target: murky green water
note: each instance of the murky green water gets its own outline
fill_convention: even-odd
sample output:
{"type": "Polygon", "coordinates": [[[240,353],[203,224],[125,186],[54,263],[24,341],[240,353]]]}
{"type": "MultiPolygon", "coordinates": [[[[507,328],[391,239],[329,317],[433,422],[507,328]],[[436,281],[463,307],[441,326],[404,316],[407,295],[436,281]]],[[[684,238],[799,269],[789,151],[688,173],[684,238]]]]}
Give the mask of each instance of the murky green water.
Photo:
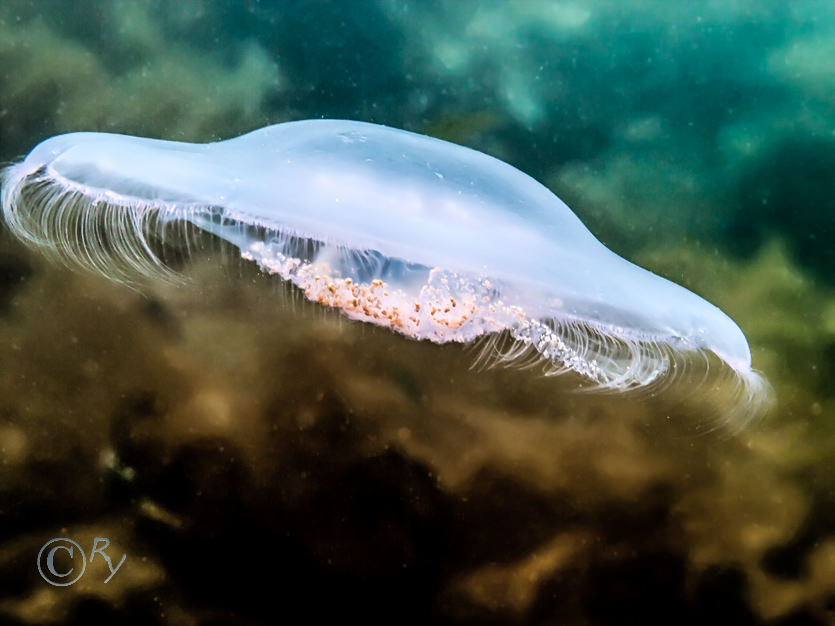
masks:
{"type": "MultiPolygon", "coordinates": [[[[152,286],[139,292],[51,264],[4,233],[0,241],[0,612],[8,623],[286,623],[356,618],[365,622],[583,624],[831,624],[835,618],[835,320],[832,175],[835,167],[835,6],[827,2],[240,2],[12,1],[0,5],[0,159],[11,161],[48,136],[71,130],[97,130],[193,141],[226,138],[274,122],[322,117],[368,120],[445,138],[501,157],[546,184],[613,250],[707,297],[738,321],[779,401],[774,411],[738,432],[728,432],[680,387],[673,394],[596,396],[574,393],[576,378],[544,378],[536,370],[470,370],[475,354],[460,346],[419,343],[324,312],[211,244],[182,263],[186,287],[152,286]],[[56,537],[72,538],[90,561],[78,583],[51,587],[37,571],[40,547],[56,537]],[[91,547],[106,537],[116,574],[91,547]]],[[[81,566],[66,552],[57,556],[57,571],[81,566]]]]}

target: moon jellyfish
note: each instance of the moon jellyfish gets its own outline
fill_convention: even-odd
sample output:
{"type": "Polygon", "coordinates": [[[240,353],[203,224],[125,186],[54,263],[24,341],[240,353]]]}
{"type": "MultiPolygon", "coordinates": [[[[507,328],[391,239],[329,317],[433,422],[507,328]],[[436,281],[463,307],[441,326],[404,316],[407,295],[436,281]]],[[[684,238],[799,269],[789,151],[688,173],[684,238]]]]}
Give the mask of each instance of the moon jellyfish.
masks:
{"type": "Polygon", "coordinates": [[[142,275],[159,276],[170,272],[152,245],[173,224],[190,224],[236,246],[243,257],[294,285],[310,300],[341,310],[348,318],[383,326],[414,339],[468,343],[483,338],[483,358],[509,363],[543,362],[548,373],[576,372],[592,389],[618,391],[653,387],[685,370],[718,364],[733,376],[735,398],[729,414],[749,416],[757,413],[770,395],[767,382],[752,368],[748,342],[739,327],[717,307],[684,288],[624,260],[601,244],[559,198],[532,178],[504,162],[474,150],[411,132],[356,121],[312,120],[272,125],[226,141],[194,144],[101,133],[70,133],[47,139],[3,173],[2,208],[7,226],[20,238],[119,281],[130,282],[142,275]]]}

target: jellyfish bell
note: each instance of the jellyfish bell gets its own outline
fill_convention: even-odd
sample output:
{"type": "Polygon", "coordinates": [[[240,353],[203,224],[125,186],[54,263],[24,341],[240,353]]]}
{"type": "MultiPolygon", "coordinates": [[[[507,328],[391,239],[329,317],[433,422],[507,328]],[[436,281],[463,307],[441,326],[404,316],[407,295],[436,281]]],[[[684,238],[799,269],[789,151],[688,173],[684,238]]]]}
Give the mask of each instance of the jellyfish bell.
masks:
{"type": "Polygon", "coordinates": [[[170,273],[150,243],[172,224],[191,224],[236,246],[243,257],[298,287],[308,299],[339,310],[352,319],[385,326],[407,336],[437,342],[471,342],[486,337],[483,357],[508,364],[537,355],[550,373],[577,372],[598,390],[626,391],[651,386],[671,377],[690,356],[712,354],[734,375],[738,398],[732,412],[745,418],[759,413],[770,400],[769,384],[752,368],[749,345],[739,326],[718,308],[682,287],[624,260],[601,244],[563,202],[540,183],[506,163],[472,149],[414,133],[373,124],[338,120],[310,120],[273,125],[224,142],[194,144],[101,133],[71,133],[47,139],[2,174],[2,208],[6,223],[18,237],[122,282],[170,273]],[[515,340],[508,348],[496,338],[507,333],[515,340]]]}

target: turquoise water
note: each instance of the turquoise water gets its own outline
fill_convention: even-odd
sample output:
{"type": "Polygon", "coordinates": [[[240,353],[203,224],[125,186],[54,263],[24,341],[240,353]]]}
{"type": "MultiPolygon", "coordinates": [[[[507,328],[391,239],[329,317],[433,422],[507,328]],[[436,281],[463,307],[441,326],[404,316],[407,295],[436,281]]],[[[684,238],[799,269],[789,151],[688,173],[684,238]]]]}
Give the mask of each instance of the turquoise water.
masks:
{"type": "Polygon", "coordinates": [[[827,2],[239,2],[51,2],[5,1],[0,10],[0,160],[13,161],[49,135],[78,130],[117,132],[181,141],[213,141],[277,122],[324,117],[372,121],[439,137],[500,157],[550,187],[610,249],[696,292],[726,311],[746,332],[756,366],[773,382],[777,408],[738,433],[721,429],[722,404],[678,388],[671,394],[592,397],[574,392],[577,380],[544,378],[538,370],[471,370],[477,351],[419,343],[321,312],[205,236],[167,253],[190,283],[131,289],[51,263],[2,234],[0,255],[0,614],[13,623],[88,623],[97,617],[146,623],[273,623],[303,612],[315,621],[353,616],[371,622],[587,624],[651,623],[828,624],[835,618],[835,394],[835,295],[833,291],[833,208],[835,6],[827,2]],[[109,537],[128,558],[106,587],[92,562],[82,584],[53,589],[37,575],[36,555],[46,540],[65,535],[88,547],[95,536],[109,537]]]}

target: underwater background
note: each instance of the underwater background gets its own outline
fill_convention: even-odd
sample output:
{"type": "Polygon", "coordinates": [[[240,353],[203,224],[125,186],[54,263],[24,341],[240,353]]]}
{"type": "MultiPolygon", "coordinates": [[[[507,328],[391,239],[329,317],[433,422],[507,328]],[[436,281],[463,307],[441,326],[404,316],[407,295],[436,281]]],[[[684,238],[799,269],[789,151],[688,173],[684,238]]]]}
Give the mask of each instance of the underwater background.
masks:
{"type": "Polygon", "coordinates": [[[366,623],[522,624],[835,624],[835,199],[835,3],[827,1],[409,1],[4,0],[0,7],[0,159],[11,162],[51,135],[74,130],[108,131],[187,141],[225,139],[267,124],[321,116],[372,121],[444,138],[501,158],[549,186],[611,250],[700,294],[735,318],[751,343],[754,362],[776,388],[777,408],[735,433],[693,409],[681,388],[677,398],[573,394],[576,379],[546,378],[534,370],[471,370],[475,354],[462,346],[421,343],[320,310],[249,266],[209,249],[183,262],[190,285],[137,291],[52,264],[0,233],[0,619],[5,623],[250,624],[359,619],[366,623]],[[37,551],[52,537],[73,537],[88,549],[94,537],[108,537],[127,561],[108,583],[101,559],[72,587],[51,587],[37,574],[37,551]]]}

